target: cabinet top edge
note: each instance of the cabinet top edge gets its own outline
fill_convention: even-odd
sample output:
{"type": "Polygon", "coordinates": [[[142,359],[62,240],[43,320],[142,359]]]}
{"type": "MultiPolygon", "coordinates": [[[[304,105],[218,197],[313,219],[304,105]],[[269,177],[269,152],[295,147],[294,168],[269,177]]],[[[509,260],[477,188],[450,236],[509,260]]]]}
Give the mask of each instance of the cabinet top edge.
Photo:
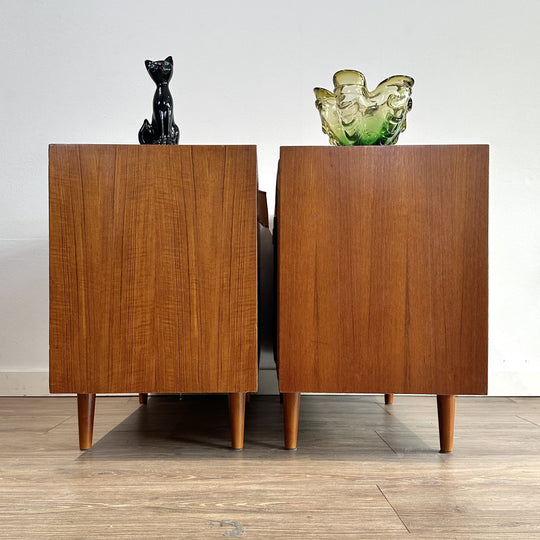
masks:
{"type": "Polygon", "coordinates": [[[208,144],[184,145],[152,145],[130,144],[110,144],[88,143],[49,143],[49,149],[57,148],[78,147],[98,148],[96,147],[108,148],[165,148],[169,149],[178,148],[242,148],[256,149],[258,147],[253,144],[230,144],[212,145],[208,144]]]}
{"type": "Polygon", "coordinates": [[[380,151],[406,149],[418,149],[425,148],[432,149],[455,148],[484,148],[489,149],[490,145],[486,143],[480,143],[476,144],[451,144],[415,145],[373,145],[343,146],[321,145],[307,145],[285,146],[280,146],[280,150],[294,150],[298,149],[313,150],[328,149],[334,151],[357,151],[363,149],[371,149],[380,151]]]}

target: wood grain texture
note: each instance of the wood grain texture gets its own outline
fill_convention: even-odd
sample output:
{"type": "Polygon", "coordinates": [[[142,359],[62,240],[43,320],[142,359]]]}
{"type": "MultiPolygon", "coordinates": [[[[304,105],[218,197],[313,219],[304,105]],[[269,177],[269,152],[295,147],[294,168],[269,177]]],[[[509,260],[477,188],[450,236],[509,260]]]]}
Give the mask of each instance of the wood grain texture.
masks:
{"type": "Polygon", "coordinates": [[[77,397],[78,421],[79,435],[79,448],[83,450],[91,449],[92,445],[94,424],[95,408],[96,394],[78,394],[77,397]]]}
{"type": "Polygon", "coordinates": [[[231,445],[233,449],[238,450],[243,449],[244,443],[245,410],[246,402],[246,393],[229,393],[228,398],[229,420],[231,431],[231,445]]]}
{"type": "Polygon", "coordinates": [[[385,539],[392,538],[455,539],[534,539],[540,536],[540,398],[458,397],[454,454],[438,454],[438,436],[433,427],[436,417],[435,397],[395,396],[399,406],[385,407],[382,396],[302,396],[299,451],[284,452],[281,407],[277,396],[254,396],[246,411],[246,438],[244,452],[230,451],[226,396],[188,395],[179,400],[176,396],[152,396],[146,408],[139,405],[137,395],[98,398],[93,449],[81,453],[72,432],[77,426],[75,397],[26,398],[0,398],[0,538],[8,540],[97,538],[150,539],[222,539],[235,528],[225,522],[239,522],[246,531],[239,539],[385,539]]]}
{"type": "Polygon", "coordinates": [[[280,388],[282,392],[356,392],[383,393],[485,394],[487,390],[488,280],[488,146],[316,147],[285,147],[281,149],[278,179],[276,219],[278,223],[278,348],[280,388]]]}
{"type": "Polygon", "coordinates": [[[296,450],[297,446],[300,403],[300,392],[294,393],[286,393],[282,394],[283,400],[284,432],[284,447],[288,450],[296,450]]]}
{"type": "Polygon", "coordinates": [[[437,401],[440,447],[442,453],[452,452],[453,448],[454,429],[455,421],[455,413],[456,395],[437,395],[437,401]]]}
{"type": "Polygon", "coordinates": [[[160,146],[56,145],[50,146],[50,392],[102,393],[107,392],[226,392],[255,391],[257,387],[257,182],[255,146],[160,146]]]}
{"type": "Polygon", "coordinates": [[[258,194],[258,206],[257,215],[258,223],[267,228],[269,228],[269,219],[266,192],[260,191],[259,189],[258,194]]]}

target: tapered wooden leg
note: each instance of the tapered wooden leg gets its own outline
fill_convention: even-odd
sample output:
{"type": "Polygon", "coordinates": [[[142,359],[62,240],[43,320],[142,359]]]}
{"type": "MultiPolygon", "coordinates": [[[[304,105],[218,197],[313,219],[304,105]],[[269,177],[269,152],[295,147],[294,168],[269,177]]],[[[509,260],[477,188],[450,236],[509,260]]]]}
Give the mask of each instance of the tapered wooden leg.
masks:
{"type": "Polygon", "coordinates": [[[283,393],[284,434],[285,449],[290,450],[295,450],[297,447],[298,425],[300,406],[300,392],[294,393],[283,393]]]}
{"type": "Polygon", "coordinates": [[[79,437],[80,450],[86,450],[92,447],[93,430],[94,420],[96,394],[77,394],[78,415],[79,437]]]}
{"type": "Polygon", "coordinates": [[[139,403],[142,404],[147,404],[148,398],[148,393],[139,393],[139,403]]]}
{"type": "Polygon", "coordinates": [[[238,393],[229,393],[229,413],[231,433],[232,449],[239,450],[243,449],[244,443],[244,434],[245,412],[246,392],[240,392],[238,393]]]}
{"type": "Polygon", "coordinates": [[[385,400],[385,404],[393,404],[394,394],[385,394],[384,396],[385,400]]]}
{"type": "Polygon", "coordinates": [[[440,448],[441,453],[452,452],[453,448],[454,425],[455,413],[455,395],[438,395],[437,400],[439,428],[440,448]]]}

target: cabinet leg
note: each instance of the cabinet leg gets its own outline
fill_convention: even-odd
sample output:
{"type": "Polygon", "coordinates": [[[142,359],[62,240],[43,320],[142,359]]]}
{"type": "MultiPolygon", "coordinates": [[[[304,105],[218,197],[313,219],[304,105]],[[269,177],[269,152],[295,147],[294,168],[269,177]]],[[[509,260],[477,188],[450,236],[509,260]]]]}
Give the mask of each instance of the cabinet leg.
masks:
{"type": "Polygon", "coordinates": [[[77,394],[78,417],[79,437],[79,445],[81,450],[86,450],[92,448],[93,428],[94,424],[95,402],[96,394],[77,394]]]}
{"type": "Polygon", "coordinates": [[[283,393],[284,432],[284,437],[285,449],[290,450],[295,450],[297,446],[298,427],[300,406],[300,395],[299,391],[294,393],[283,393]]]}
{"type": "Polygon", "coordinates": [[[145,404],[146,406],[148,399],[148,393],[139,393],[139,403],[141,404],[145,404]]]}
{"type": "Polygon", "coordinates": [[[245,412],[246,392],[240,392],[238,393],[229,393],[229,413],[231,433],[232,449],[239,450],[243,449],[244,443],[244,434],[245,412]]]}
{"type": "Polygon", "coordinates": [[[455,413],[455,395],[437,395],[437,402],[439,427],[440,449],[441,453],[452,452],[453,448],[454,425],[455,413]]]}
{"type": "Polygon", "coordinates": [[[386,405],[391,404],[393,403],[394,395],[395,394],[386,394],[384,395],[385,403],[386,405]]]}

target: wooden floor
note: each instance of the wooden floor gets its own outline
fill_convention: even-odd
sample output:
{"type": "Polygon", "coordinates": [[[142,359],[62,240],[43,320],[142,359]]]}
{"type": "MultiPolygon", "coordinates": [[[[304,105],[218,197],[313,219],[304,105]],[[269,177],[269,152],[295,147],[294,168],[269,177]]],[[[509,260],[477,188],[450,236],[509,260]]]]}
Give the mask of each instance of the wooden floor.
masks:
{"type": "Polygon", "coordinates": [[[80,453],[78,447],[75,398],[0,398],[0,538],[52,538],[199,539],[231,537],[254,538],[446,538],[540,538],[540,398],[457,398],[455,448],[453,454],[439,454],[435,397],[396,396],[393,405],[384,406],[382,396],[302,396],[298,452],[282,451],[281,407],[277,397],[253,397],[247,407],[245,451],[230,450],[225,396],[151,396],[147,406],[139,406],[137,397],[97,397],[94,448],[80,453]]]}

